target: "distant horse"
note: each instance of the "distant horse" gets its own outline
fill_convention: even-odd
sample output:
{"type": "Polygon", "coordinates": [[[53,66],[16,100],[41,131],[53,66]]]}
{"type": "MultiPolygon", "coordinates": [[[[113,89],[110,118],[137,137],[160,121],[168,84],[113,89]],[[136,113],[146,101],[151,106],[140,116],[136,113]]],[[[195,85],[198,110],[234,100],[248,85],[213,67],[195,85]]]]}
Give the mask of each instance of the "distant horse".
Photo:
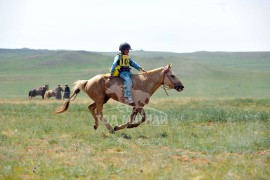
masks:
{"type": "Polygon", "coordinates": [[[98,75],[88,80],[80,80],[75,82],[74,91],[70,98],[66,100],[63,106],[55,110],[56,113],[62,113],[68,110],[69,105],[70,101],[75,99],[78,93],[82,90],[95,102],[88,106],[88,108],[95,120],[95,125],[93,126],[96,131],[99,125],[99,120],[103,121],[108,130],[112,133],[115,131],[126,128],[133,128],[138,126],[146,120],[146,115],[143,107],[149,103],[149,99],[153,94],[161,85],[165,86],[164,88],[172,89],[173,88],[180,92],[185,88],[180,81],[173,73],[171,70],[171,63],[169,65],[140,74],[136,74],[132,76],[133,84],[131,92],[133,98],[136,103],[128,105],[134,106],[128,122],[119,126],[112,127],[103,116],[102,109],[103,111],[103,105],[111,98],[122,103],[125,103],[124,96],[123,83],[123,79],[116,77],[109,79],[109,75],[98,75]],[[132,124],[138,113],[142,116],[141,120],[137,123],[132,124]]]}
{"type": "Polygon", "coordinates": [[[56,97],[56,91],[54,90],[48,90],[45,92],[44,99],[49,99],[51,97],[56,97]]]}
{"type": "Polygon", "coordinates": [[[36,89],[29,91],[28,96],[29,100],[30,99],[34,97],[39,95],[43,97],[41,98],[44,99],[44,97],[46,90],[47,90],[45,86],[41,87],[40,87],[36,89]]]}

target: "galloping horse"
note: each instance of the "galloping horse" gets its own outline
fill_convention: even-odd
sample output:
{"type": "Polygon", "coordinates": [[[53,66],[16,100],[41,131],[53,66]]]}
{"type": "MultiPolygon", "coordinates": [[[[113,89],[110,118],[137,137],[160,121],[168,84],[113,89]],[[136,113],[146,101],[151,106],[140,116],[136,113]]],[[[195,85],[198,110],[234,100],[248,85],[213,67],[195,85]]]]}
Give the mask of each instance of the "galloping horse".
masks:
{"type": "Polygon", "coordinates": [[[180,81],[173,73],[171,70],[171,63],[165,67],[158,68],[141,74],[136,74],[132,76],[133,84],[131,92],[133,98],[136,103],[128,105],[134,106],[128,122],[119,126],[112,127],[103,116],[102,109],[103,111],[103,105],[111,98],[122,103],[125,103],[124,96],[123,84],[123,80],[117,77],[110,79],[108,75],[98,75],[88,80],[80,80],[75,82],[74,91],[70,98],[66,100],[63,106],[55,110],[56,113],[63,113],[68,109],[70,101],[75,99],[78,93],[82,90],[95,102],[88,106],[88,108],[95,120],[95,125],[93,126],[96,131],[99,125],[99,120],[103,121],[108,130],[112,133],[115,131],[126,128],[133,128],[138,126],[146,120],[146,115],[143,107],[150,102],[149,100],[153,93],[162,85],[166,86],[168,88],[173,89],[173,88],[180,92],[185,88],[180,81]],[[138,113],[142,116],[140,122],[132,124],[136,117],[138,113]]]}

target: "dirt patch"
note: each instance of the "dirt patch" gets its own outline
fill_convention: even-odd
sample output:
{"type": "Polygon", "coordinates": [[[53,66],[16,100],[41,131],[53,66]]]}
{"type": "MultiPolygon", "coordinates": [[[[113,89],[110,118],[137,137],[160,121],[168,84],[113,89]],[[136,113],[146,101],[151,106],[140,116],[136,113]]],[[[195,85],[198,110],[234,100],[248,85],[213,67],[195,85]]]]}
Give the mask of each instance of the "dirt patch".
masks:
{"type": "Polygon", "coordinates": [[[270,155],[270,150],[261,150],[263,151],[258,151],[257,154],[262,155],[270,155]]]}
{"type": "Polygon", "coordinates": [[[177,149],[176,151],[176,155],[173,155],[172,158],[181,162],[195,164],[208,164],[209,162],[209,161],[205,155],[204,153],[200,152],[196,152],[188,150],[182,149],[177,149]]]}
{"type": "Polygon", "coordinates": [[[180,156],[182,155],[176,155],[172,156],[172,158],[181,162],[183,162],[195,164],[208,164],[209,162],[206,158],[202,158],[194,157],[186,155],[180,156]]]}

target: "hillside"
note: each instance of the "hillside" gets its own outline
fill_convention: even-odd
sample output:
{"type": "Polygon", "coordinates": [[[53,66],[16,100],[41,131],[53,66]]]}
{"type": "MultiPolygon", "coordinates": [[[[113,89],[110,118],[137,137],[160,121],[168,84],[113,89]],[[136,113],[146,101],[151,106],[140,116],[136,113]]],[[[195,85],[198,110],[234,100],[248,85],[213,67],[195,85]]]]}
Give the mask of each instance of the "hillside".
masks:
{"type": "MultiPolygon", "coordinates": [[[[181,79],[186,88],[182,93],[178,93],[172,90],[169,93],[171,98],[178,97],[250,97],[269,98],[270,80],[270,52],[205,52],[183,53],[157,52],[131,51],[132,58],[147,70],[164,66],[169,63],[173,63],[173,70],[177,76],[181,79]]],[[[45,84],[49,84],[51,89],[55,88],[59,84],[63,85],[68,83],[71,87],[73,82],[79,79],[88,79],[97,74],[107,73],[110,67],[114,57],[117,52],[97,52],[81,51],[59,50],[43,50],[21,49],[0,49],[0,98],[26,98],[29,90],[45,84]]],[[[166,96],[162,90],[158,90],[154,97],[157,98],[166,96]]]]}

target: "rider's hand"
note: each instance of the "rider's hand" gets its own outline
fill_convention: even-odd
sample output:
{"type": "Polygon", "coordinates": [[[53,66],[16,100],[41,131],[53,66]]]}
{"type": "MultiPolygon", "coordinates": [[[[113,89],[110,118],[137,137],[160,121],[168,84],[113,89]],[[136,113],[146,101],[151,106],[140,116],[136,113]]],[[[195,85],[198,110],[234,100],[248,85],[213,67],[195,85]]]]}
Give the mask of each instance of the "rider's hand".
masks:
{"type": "Polygon", "coordinates": [[[143,69],[140,70],[145,73],[148,72],[143,69]]]}
{"type": "Polygon", "coordinates": [[[109,79],[112,79],[113,77],[114,76],[110,74],[109,77],[109,79]]]}

